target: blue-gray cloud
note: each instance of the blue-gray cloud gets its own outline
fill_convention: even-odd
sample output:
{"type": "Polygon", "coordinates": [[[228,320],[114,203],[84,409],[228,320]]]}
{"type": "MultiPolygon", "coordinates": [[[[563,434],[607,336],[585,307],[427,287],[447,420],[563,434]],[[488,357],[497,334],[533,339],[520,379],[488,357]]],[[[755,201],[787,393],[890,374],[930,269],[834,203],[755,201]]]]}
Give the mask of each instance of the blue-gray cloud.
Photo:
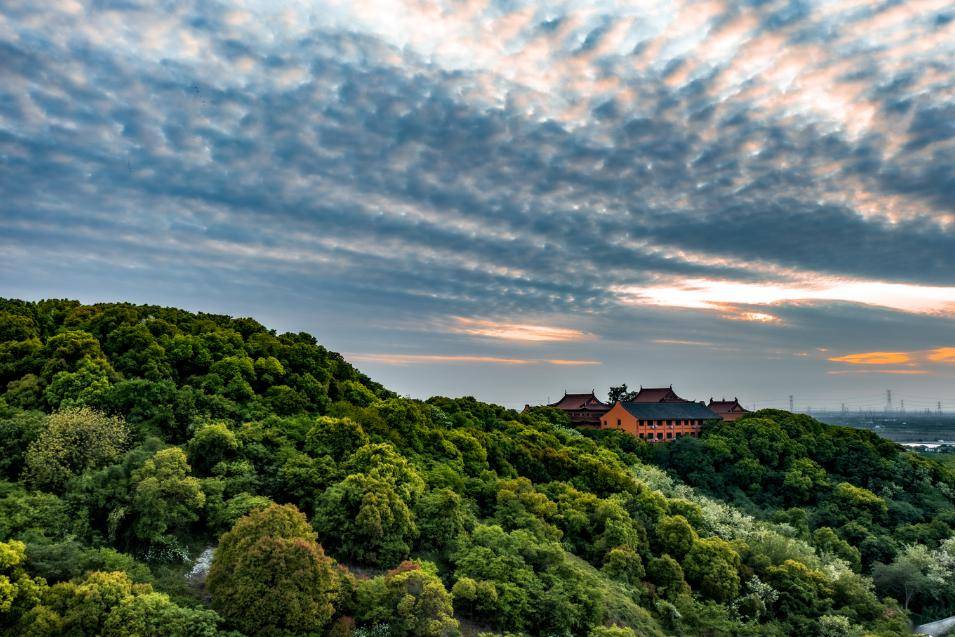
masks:
{"type": "MultiPolygon", "coordinates": [[[[377,13],[350,3],[304,3],[284,10],[263,2],[76,2],[54,6],[16,1],[0,9],[0,259],[10,291],[72,281],[80,292],[122,290],[190,290],[193,300],[208,294],[282,296],[321,306],[322,319],[347,327],[355,311],[378,315],[384,306],[396,325],[431,324],[449,316],[521,317],[597,329],[608,342],[630,331],[666,341],[666,325],[755,348],[805,348],[831,328],[856,341],[877,338],[884,312],[928,340],[938,338],[951,319],[823,303],[778,307],[779,324],[756,329],[694,312],[678,319],[665,309],[626,307],[616,291],[697,279],[781,283],[820,277],[939,286],[955,282],[955,23],[950,7],[869,3],[843,7],[811,2],[663,3],[654,11],[632,10],[609,2],[521,3],[376,3],[377,13]]],[[[460,337],[417,335],[421,347],[461,348],[460,337]]]]}

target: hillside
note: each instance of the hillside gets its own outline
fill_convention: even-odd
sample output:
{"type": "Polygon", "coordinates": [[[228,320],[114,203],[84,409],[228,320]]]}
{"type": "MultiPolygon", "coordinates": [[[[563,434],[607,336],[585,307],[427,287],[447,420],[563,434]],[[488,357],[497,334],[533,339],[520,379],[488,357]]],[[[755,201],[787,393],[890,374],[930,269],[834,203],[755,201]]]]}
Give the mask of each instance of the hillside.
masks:
{"type": "Polygon", "coordinates": [[[577,433],[554,408],[520,413],[467,398],[403,399],[374,382],[307,334],[276,334],[253,320],[126,304],[82,305],[73,301],[0,302],[0,635],[335,635],[414,635],[501,634],[607,636],[648,635],[908,635],[911,612],[918,618],[955,613],[954,475],[949,470],[870,435],[836,428],[783,412],[763,412],[657,449],[619,434],[577,433]],[[186,577],[205,548],[217,546],[207,579],[186,577]]]}

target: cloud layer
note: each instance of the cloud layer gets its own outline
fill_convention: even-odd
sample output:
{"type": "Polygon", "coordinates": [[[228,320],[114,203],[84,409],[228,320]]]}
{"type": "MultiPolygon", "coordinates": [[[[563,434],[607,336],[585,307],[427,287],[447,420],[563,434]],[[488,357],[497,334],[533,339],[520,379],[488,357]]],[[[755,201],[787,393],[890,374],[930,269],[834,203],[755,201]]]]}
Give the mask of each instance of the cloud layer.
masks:
{"type": "MultiPolygon", "coordinates": [[[[827,356],[796,356],[800,352],[833,347],[832,357],[862,352],[950,348],[955,303],[955,12],[949,2],[235,2],[71,0],[52,4],[15,0],[0,7],[0,292],[44,296],[54,294],[240,308],[241,313],[273,312],[332,338],[332,346],[423,366],[440,358],[602,361],[601,372],[524,380],[524,391],[543,393],[548,383],[581,382],[587,387],[636,375],[633,360],[652,360],[662,377],[687,377],[702,392],[770,392],[767,369],[787,370],[783,375],[808,386],[825,376],[827,356]],[[731,387],[708,389],[686,369],[685,350],[710,369],[733,368],[722,375],[731,387]],[[713,343],[715,349],[665,341],[713,343]]],[[[520,405],[511,378],[481,377],[475,393],[520,405]]],[[[388,377],[404,389],[425,394],[438,376],[388,377]]]]}

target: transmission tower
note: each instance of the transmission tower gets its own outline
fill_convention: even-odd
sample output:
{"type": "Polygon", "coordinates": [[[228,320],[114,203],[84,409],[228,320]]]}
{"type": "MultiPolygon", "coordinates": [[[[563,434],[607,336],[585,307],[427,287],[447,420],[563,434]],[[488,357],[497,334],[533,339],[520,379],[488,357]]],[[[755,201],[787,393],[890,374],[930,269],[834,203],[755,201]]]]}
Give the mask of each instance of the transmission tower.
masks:
{"type": "Polygon", "coordinates": [[[789,411],[792,412],[794,411],[794,399],[793,395],[789,395],[789,411]]]}
{"type": "Polygon", "coordinates": [[[938,401],[937,406],[937,415],[940,416],[942,415],[942,405],[941,401],[938,401]]]}

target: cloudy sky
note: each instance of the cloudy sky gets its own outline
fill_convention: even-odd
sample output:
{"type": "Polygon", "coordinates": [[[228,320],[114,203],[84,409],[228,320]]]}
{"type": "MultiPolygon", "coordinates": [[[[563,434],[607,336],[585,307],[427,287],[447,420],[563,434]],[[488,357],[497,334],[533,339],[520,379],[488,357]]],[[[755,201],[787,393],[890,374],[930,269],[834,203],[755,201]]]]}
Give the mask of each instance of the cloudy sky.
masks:
{"type": "Polygon", "coordinates": [[[797,406],[881,407],[888,387],[911,408],[955,407],[955,9],[950,0],[897,2],[845,0],[656,2],[471,0],[278,1],[6,0],[0,6],[0,296],[136,301],[252,316],[279,330],[308,330],[393,389],[416,396],[469,394],[513,406],[625,381],[632,386],[669,384],[693,399],[737,395],[748,405],[783,406],[794,393],[797,406]]]}

